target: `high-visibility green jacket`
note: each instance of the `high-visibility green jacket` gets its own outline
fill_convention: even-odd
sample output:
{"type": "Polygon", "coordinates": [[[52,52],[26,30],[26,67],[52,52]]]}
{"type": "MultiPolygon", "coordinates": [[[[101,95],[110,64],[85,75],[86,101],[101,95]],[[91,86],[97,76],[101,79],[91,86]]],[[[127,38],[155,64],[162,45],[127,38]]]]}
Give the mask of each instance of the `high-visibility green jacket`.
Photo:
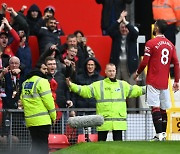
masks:
{"type": "Polygon", "coordinates": [[[81,96],[85,98],[89,98],[93,97],[97,100],[96,109],[96,114],[101,115],[104,117],[104,124],[96,128],[99,131],[120,130],[126,130],[127,128],[127,123],[126,118],[127,120],[127,115],[126,98],[129,97],[127,98],[137,97],[144,94],[146,90],[145,86],[143,87],[135,85],[131,86],[131,85],[124,81],[118,80],[116,82],[112,82],[109,78],[105,78],[104,80],[98,81],[91,84],[82,86],[72,83],[71,82],[70,88],[73,92],[77,93],[81,96]]]}
{"type": "Polygon", "coordinates": [[[53,99],[50,87],[48,80],[41,77],[35,75],[28,79],[23,83],[22,88],[21,96],[20,96],[24,110],[26,125],[28,127],[34,126],[51,125],[54,120],[55,122],[56,118],[56,112],[54,103],[54,99],[53,99]]]}

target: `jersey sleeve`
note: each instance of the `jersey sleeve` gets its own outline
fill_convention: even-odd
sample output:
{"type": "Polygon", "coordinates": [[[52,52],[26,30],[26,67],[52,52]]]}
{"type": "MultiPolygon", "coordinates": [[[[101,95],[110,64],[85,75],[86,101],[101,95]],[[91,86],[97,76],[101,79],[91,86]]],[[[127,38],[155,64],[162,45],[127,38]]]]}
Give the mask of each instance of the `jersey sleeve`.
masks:
{"type": "Polygon", "coordinates": [[[140,64],[137,70],[137,73],[140,74],[145,68],[148,64],[150,56],[151,56],[151,52],[153,52],[151,50],[152,46],[151,48],[151,43],[152,42],[148,41],[145,46],[144,52],[144,56],[143,59],[140,64]]]}

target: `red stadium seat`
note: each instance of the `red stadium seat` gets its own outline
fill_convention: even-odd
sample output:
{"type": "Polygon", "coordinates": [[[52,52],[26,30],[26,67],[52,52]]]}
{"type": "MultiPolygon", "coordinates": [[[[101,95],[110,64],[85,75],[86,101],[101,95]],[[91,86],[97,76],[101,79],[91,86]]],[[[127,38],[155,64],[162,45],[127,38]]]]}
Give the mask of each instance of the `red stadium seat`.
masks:
{"type": "Polygon", "coordinates": [[[48,146],[51,152],[55,150],[56,150],[68,147],[69,145],[70,147],[70,144],[66,135],[62,134],[49,134],[48,142],[48,146]]]}
{"type": "Polygon", "coordinates": [[[28,42],[29,44],[30,50],[31,48],[32,60],[32,66],[33,68],[36,64],[39,58],[39,50],[38,41],[36,36],[29,36],[28,42]]]}
{"type": "Polygon", "coordinates": [[[66,43],[67,37],[68,36],[60,36],[61,44],[62,44],[66,43]]]}
{"type": "MultiPolygon", "coordinates": [[[[91,142],[97,142],[98,140],[98,134],[89,134],[89,138],[91,142]]],[[[82,142],[86,142],[85,139],[85,134],[79,134],[78,137],[78,142],[77,140],[78,143],[82,142]]]]}

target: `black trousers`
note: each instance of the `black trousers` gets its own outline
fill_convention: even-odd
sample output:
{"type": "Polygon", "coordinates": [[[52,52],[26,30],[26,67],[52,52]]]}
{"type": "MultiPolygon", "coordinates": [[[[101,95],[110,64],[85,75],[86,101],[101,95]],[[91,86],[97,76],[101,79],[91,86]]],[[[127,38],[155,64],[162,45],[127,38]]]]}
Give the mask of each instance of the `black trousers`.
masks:
{"type": "Polygon", "coordinates": [[[50,127],[52,126],[48,125],[43,125],[45,126],[37,126],[29,127],[31,137],[32,141],[32,146],[30,152],[32,154],[47,154],[49,153],[48,146],[48,138],[50,131],[50,127]]]}
{"type": "MultiPolygon", "coordinates": [[[[114,130],[112,131],[113,135],[113,140],[116,141],[122,141],[122,130],[114,130]]],[[[98,131],[98,141],[106,141],[107,137],[107,135],[109,131],[98,131]]]]}

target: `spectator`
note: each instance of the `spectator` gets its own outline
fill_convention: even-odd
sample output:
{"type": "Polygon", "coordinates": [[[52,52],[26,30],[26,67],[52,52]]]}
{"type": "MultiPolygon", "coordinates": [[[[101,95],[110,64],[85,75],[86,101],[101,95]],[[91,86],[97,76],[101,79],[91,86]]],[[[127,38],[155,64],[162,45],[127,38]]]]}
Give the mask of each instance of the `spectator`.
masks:
{"type": "MultiPolygon", "coordinates": [[[[32,59],[31,50],[26,40],[26,35],[24,31],[23,30],[18,32],[19,33],[20,41],[19,47],[17,51],[16,55],[20,60],[21,62],[24,66],[25,67],[23,71],[25,77],[31,70],[32,68],[32,59]]],[[[23,81],[25,80],[24,78],[23,81]]]]}
{"type": "Polygon", "coordinates": [[[87,52],[84,52],[80,46],[78,44],[77,37],[73,34],[69,34],[67,37],[66,43],[63,44],[61,48],[60,53],[62,54],[66,52],[67,52],[67,50],[69,46],[73,46],[77,48],[78,49],[77,54],[78,60],[76,64],[76,65],[77,71],[76,69],[77,74],[83,73],[82,72],[81,64],[82,65],[84,63],[85,59],[89,57],[87,52]]]}
{"type": "Polygon", "coordinates": [[[73,46],[69,46],[67,50],[67,52],[62,55],[62,60],[66,68],[66,71],[65,76],[69,76],[73,79],[74,79],[78,71],[77,65],[78,59],[77,54],[78,50],[77,52],[77,47],[73,46]]]}
{"type": "Polygon", "coordinates": [[[46,45],[49,43],[53,43],[51,44],[57,45],[57,48],[60,49],[61,42],[60,41],[60,36],[56,29],[56,22],[57,22],[55,18],[53,17],[52,17],[48,18],[48,19],[45,27],[41,27],[41,29],[40,30],[36,32],[36,34],[38,38],[39,47],[40,55],[45,51],[46,45]]]}
{"type": "Polygon", "coordinates": [[[20,12],[13,11],[15,10],[11,7],[9,7],[5,10],[10,13],[10,20],[9,22],[13,29],[16,30],[17,33],[19,30],[23,30],[26,34],[27,39],[29,36],[29,26],[26,20],[26,17],[20,12]]]}
{"type": "Polygon", "coordinates": [[[18,57],[14,56],[9,59],[9,66],[3,69],[0,76],[5,78],[5,93],[6,95],[3,99],[2,97],[3,104],[3,108],[8,109],[16,109],[18,108],[18,104],[19,96],[21,91],[22,77],[23,79],[22,72],[20,68],[20,61],[18,57]]]}
{"type": "MultiPolygon", "coordinates": [[[[0,83],[5,84],[1,86],[4,87],[4,95],[1,95],[2,100],[3,104],[3,109],[18,109],[18,104],[20,97],[22,83],[23,75],[20,73],[22,73],[20,69],[20,61],[18,57],[17,57],[14,56],[9,59],[9,66],[3,69],[0,75],[1,80],[3,80],[5,81],[0,83]]],[[[3,122],[2,126],[3,130],[3,136],[8,136],[10,132],[10,128],[6,125],[6,121],[10,121],[10,116],[8,112],[4,112],[3,115],[3,122]]],[[[20,115],[21,116],[23,117],[22,113],[14,113],[12,117],[13,117],[12,121],[12,125],[15,125],[19,119],[20,115]]],[[[23,127],[23,122],[22,120],[18,126],[17,126],[15,130],[13,128],[13,135],[18,136],[18,138],[22,137],[16,129],[18,129],[21,127],[23,127]]]]}
{"type": "MultiPolygon", "coordinates": [[[[9,60],[10,56],[2,52],[5,50],[1,50],[2,48],[0,50],[0,70],[2,71],[3,68],[8,66],[9,64],[9,60]]],[[[6,43],[8,42],[6,42],[8,39],[8,34],[5,32],[0,32],[0,47],[4,47],[2,46],[6,47],[7,46],[6,43]]]]}
{"type": "MultiPolygon", "coordinates": [[[[78,75],[77,76],[75,82],[76,83],[80,85],[88,85],[96,81],[98,81],[104,79],[104,77],[100,75],[101,67],[98,61],[98,60],[93,57],[89,58],[87,58],[83,66],[83,73],[78,75]]],[[[84,98],[78,95],[75,96],[75,101],[74,106],[77,108],[96,108],[96,103],[97,103],[95,99],[93,98],[84,98]]],[[[89,115],[94,114],[96,113],[91,111],[89,112],[77,112],[77,115],[81,115],[79,116],[85,115],[89,115]]],[[[79,133],[82,133],[81,129],[79,129],[79,133]]],[[[92,128],[91,134],[92,133],[95,133],[92,128]]]]}
{"type": "Polygon", "coordinates": [[[77,55],[79,59],[81,64],[84,63],[85,59],[89,57],[87,50],[84,43],[83,43],[82,39],[84,36],[83,32],[79,30],[78,30],[74,32],[75,37],[76,35],[77,40],[77,44],[78,48],[82,49],[80,50],[79,51],[77,55]]]}
{"type": "MultiPolygon", "coordinates": [[[[108,33],[112,39],[112,47],[110,57],[110,62],[116,65],[117,71],[117,78],[123,80],[124,80],[133,85],[137,83],[133,80],[132,74],[136,71],[136,70],[138,66],[138,61],[139,61],[137,53],[137,44],[138,32],[135,28],[135,27],[130,24],[126,19],[127,12],[125,11],[123,11],[120,16],[118,20],[107,30],[108,33]]],[[[129,108],[137,108],[135,107],[139,104],[136,104],[136,99],[134,98],[130,98],[132,99],[128,99],[127,102],[129,108]]]]}
{"type": "Polygon", "coordinates": [[[133,1],[131,0],[96,0],[96,3],[101,4],[102,4],[101,22],[101,26],[102,32],[103,35],[107,35],[107,28],[111,26],[111,24],[113,24],[119,17],[122,11],[126,9],[126,4],[129,4],[133,1]]]}
{"type": "MultiPolygon", "coordinates": [[[[54,18],[55,20],[55,8],[52,6],[47,6],[44,10],[44,14],[40,20],[39,19],[36,25],[35,31],[38,32],[41,28],[42,27],[46,27],[47,21],[48,23],[49,18],[54,18]]],[[[56,20],[56,26],[55,30],[57,34],[58,33],[59,36],[64,35],[64,33],[61,27],[59,22],[56,20]]]]}
{"type": "Polygon", "coordinates": [[[23,83],[21,96],[21,100],[24,108],[24,112],[26,124],[30,132],[31,137],[32,141],[32,145],[30,153],[33,154],[47,154],[49,153],[48,146],[48,137],[50,132],[51,124],[55,122],[56,118],[56,113],[54,104],[54,100],[51,92],[50,85],[46,77],[45,72],[46,74],[46,69],[34,69],[28,76],[26,81],[23,83]]]}
{"type": "Polygon", "coordinates": [[[122,131],[127,129],[127,121],[126,123],[127,116],[127,112],[126,103],[125,99],[128,97],[136,97],[141,95],[145,93],[145,87],[142,87],[135,85],[132,86],[125,81],[119,80],[116,79],[116,69],[115,65],[110,63],[106,65],[106,67],[105,72],[107,77],[103,80],[98,81],[91,83],[93,84],[81,86],[70,82],[69,78],[66,79],[68,84],[71,91],[76,93],[85,98],[95,98],[97,102],[96,105],[96,114],[101,115],[104,117],[104,122],[101,126],[97,127],[98,135],[98,141],[106,141],[108,131],[112,131],[113,135],[113,141],[122,140],[122,131]]]}
{"type": "Polygon", "coordinates": [[[48,43],[46,46],[45,50],[40,57],[38,61],[40,62],[44,62],[45,58],[49,56],[54,57],[56,59],[57,69],[59,71],[63,73],[64,75],[65,73],[66,68],[65,65],[63,63],[63,62],[62,58],[58,58],[60,57],[60,52],[58,48],[56,47],[58,46],[51,43],[48,43]]]}
{"type": "Polygon", "coordinates": [[[33,4],[33,6],[32,4],[27,12],[27,15],[26,16],[27,22],[29,26],[30,35],[35,35],[35,26],[37,22],[41,19],[42,15],[42,14],[39,8],[36,4],[33,4]]]}
{"type": "Polygon", "coordinates": [[[153,139],[153,140],[158,141],[166,140],[167,115],[166,110],[170,108],[171,105],[169,95],[168,85],[168,81],[170,69],[171,62],[174,66],[175,78],[173,86],[174,91],[180,90],[179,89],[179,64],[174,45],[166,38],[165,38],[164,34],[166,30],[167,24],[165,20],[157,20],[154,25],[154,28],[153,33],[154,33],[156,37],[155,38],[148,41],[145,46],[145,51],[143,59],[134,75],[135,80],[147,65],[148,67],[146,79],[147,89],[147,104],[151,107],[152,111],[152,117],[154,125],[156,131],[156,135],[153,139]]]}
{"type": "Polygon", "coordinates": [[[70,34],[67,36],[66,43],[64,43],[61,47],[60,53],[62,54],[66,52],[69,46],[76,46],[77,48],[77,38],[74,34],[70,34]]]}
{"type": "MultiPolygon", "coordinates": [[[[47,67],[48,71],[47,75],[50,85],[54,100],[56,109],[61,108],[71,107],[73,104],[73,102],[71,100],[71,95],[70,95],[68,87],[66,83],[64,74],[56,69],[57,67],[55,58],[49,56],[45,58],[45,63],[47,67]]],[[[60,133],[60,129],[59,125],[60,125],[59,121],[60,121],[62,116],[62,112],[58,111],[57,114],[56,124],[54,125],[53,130],[54,133],[60,133]]]]}
{"type": "Polygon", "coordinates": [[[10,56],[10,57],[15,55],[19,46],[20,39],[17,33],[10,25],[6,18],[3,18],[2,23],[0,27],[1,27],[0,38],[0,52],[9,56],[10,56]],[[13,42],[9,45],[8,44],[8,33],[4,31],[1,30],[5,30],[5,28],[6,26],[8,30],[14,39],[13,38],[13,42]]]}
{"type": "MultiPolygon", "coordinates": [[[[98,81],[103,79],[105,78],[100,75],[101,67],[97,59],[96,59],[92,57],[91,58],[87,58],[83,66],[83,74],[77,75],[75,82],[76,84],[83,85],[88,85],[96,81],[98,81]]],[[[74,106],[77,108],[95,108],[96,106],[96,100],[94,98],[86,99],[82,97],[77,95],[76,98],[76,100],[74,106]]],[[[90,114],[88,111],[87,114],[89,113],[90,114]]]]}
{"type": "Polygon", "coordinates": [[[91,47],[87,45],[87,38],[86,37],[82,37],[83,48],[87,51],[89,57],[95,57],[95,54],[91,47]]]}
{"type": "MultiPolygon", "coordinates": [[[[83,61],[87,58],[90,57],[94,56],[94,53],[90,47],[88,46],[87,46],[86,42],[87,44],[87,39],[84,35],[82,31],[78,30],[74,32],[74,36],[75,35],[77,39],[77,44],[79,48],[80,46],[82,53],[82,55],[81,58],[82,56],[84,60],[83,61]]],[[[77,56],[79,57],[81,56],[77,56]]]]}
{"type": "Polygon", "coordinates": [[[52,57],[48,56],[45,60],[45,64],[47,65],[48,73],[48,79],[51,84],[51,80],[52,82],[56,82],[57,84],[57,89],[55,90],[56,96],[56,102],[58,106],[58,108],[66,108],[68,106],[72,106],[72,101],[70,100],[70,96],[68,88],[66,83],[64,74],[62,72],[58,71],[57,70],[56,59],[52,57]]]}
{"type": "Polygon", "coordinates": [[[82,37],[84,37],[84,35],[82,31],[78,30],[74,32],[74,34],[76,37],[77,38],[77,42],[81,44],[82,42],[82,37]]]}

